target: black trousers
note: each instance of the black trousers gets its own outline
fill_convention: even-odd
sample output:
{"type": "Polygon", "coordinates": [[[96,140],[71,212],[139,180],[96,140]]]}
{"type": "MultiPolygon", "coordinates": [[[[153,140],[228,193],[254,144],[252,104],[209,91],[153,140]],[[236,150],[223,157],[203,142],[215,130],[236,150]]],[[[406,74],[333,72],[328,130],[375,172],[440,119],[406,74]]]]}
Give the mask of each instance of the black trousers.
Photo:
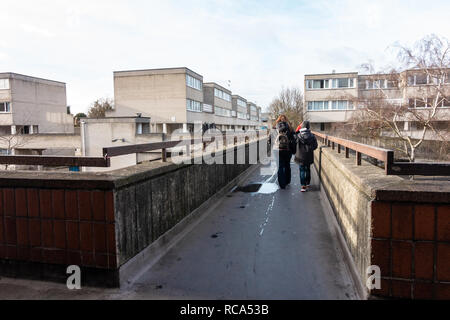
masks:
{"type": "Polygon", "coordinates": [[[279,152],[279,156],[278,177],[278,182],[281,188],[285,188],[291,181],[291,168],[290,164],[292,155],[291,151],[287,150],[280,150],[279,152]]]}

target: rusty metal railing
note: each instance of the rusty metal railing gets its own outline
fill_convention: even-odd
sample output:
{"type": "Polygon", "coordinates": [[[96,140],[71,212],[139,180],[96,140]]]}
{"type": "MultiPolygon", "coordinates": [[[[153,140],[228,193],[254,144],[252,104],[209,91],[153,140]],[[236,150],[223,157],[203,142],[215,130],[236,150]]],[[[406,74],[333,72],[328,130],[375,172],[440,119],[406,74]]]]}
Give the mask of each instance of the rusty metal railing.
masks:
{"type": "MultiPolygon", "coordinates": [[[[166,141],[151,143],[103,148],[103,157],[83,157],[61,156],[18,155],[4,155],[0,156],[0,165],[33,165],[71,167],[111,167],[110,158],[123,155],[161,150],[161,158],[163,162],[167,162],[167,150],[174,147],[181,146],[187,146],[187,152],[190,153],[191,146],[197,144],[203,143],[203,150],[207,145],[216,141],[217,136],[212,135],[199,139],[191,139],[171,141],[166,141]]],[[[225,138],[233,137],[233,144],[235,145],[239,142],[239,138],[243,138],[243,142],[248,143],[253,132],[248,133],[229,134],[223,136],[224,142],[228,142],[225,138]]],[[[256,139],[258,139],[264,136],[268,132],[262,131],[254,131],[256,139]]]]}
{"type": "Polygon", "coordinates": [[[364,144],[328,135],[313,131],[313,134],[325,145],[332,148],[334,151],[336,148],[338,153],[345,152],[345,157],[350,158],[350,150],[354,151],[356,155],[355,159],[356,165],[360,166],[361,164],[362,154],[384,162],[384,166],[386,175],[413,175],[436,176],[450,176],[450,163],[446,162],[419,163],[417,162],[412,163],[404,162],[394,162],[394,150],[385,149],[364,144]]]}

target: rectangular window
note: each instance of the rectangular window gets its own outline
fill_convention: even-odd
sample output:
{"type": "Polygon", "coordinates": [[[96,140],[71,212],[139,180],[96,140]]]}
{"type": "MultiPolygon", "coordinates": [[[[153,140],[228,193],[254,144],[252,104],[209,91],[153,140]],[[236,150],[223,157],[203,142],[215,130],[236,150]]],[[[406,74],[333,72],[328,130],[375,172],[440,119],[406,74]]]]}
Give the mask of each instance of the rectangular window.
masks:
{"type": "Polygon", "coordinates": [[[247,114],[242,112],[238,112],[237,115],[238,118],[241,119],[247,119],[247,114]]]}
{"type": "Polygon", "coordinates": [[[386,81],[387,85],[387,88],[398,88],[398,82],[395,80],[388,80],[386,81]]]}
{"type": "Polygon", "coordinates": [[[338,102],[336,101],[332,101],[332,110],[337,110],[338,108],[338,102]]]}
{"type": "Polygon", "coordinates": [[[202,110],[202,104],[200,102],[188,99],[186,101],[187,106],[187,110],[190,111],[197,112],[201,112],[202,110]]]}
{"type": "Polygon", "coordinates": [[[427,74],[418,74],[414,77],[416,77],[415,82],[416,85],[423,85],[428,83],[427,79],[427,77],[428,79],[427,74]]]}
{"type": "Polygon", "coordinates": [[[202,90],[202,82],[200,80],[193,77],[189,75],[186,75],[186,85],[190,87],[198,90],[202,90]]]}
{"type": "Polygon", "coordinates": [[[0,149],[0,155],[9,155],[10,153],[11,152],[7,149],[0,149]]]}
{"type": "Polygon", "coordinates": [[[0,79],[0,90],[6,90],[10,89],[9,84],[9,79],[0,79]]]}
{"type": "Polygon", "coordinates": [[[242,107],[246,107],[246,102],[240,99],[237,100],[237,105],[242,107]]]}
{"type": "Polygon", "coordinates": [[[307,80],[306,83],[306,88],[308,89],[312,89],[312,80],[307,80]]]}
{"type": "Polygon", "coordinates": [[[10,102],[0,102],[0,113],[9,113],[10,111],[10,102]]]}
{"type": "Polygon", "coordinates": [[[221,90],[215,88],[214,91],[214,95],[217,97],[230,102],[231,100],[231,96],[227,93],[221,90]]]}
{"type": "Polygon", "coordinates": [[[354,80],[355,79],[351,78],[349,80],[349,87],[352,88],[354,87],[354,80]]]}
{"type": "Polygon", "coordinates": [[[410,97],[409,102],[409,108],[415,108],[415,99],[411,99],[410,97]]]}
{"type": "Polygon", "coordinates": [[[349,79],[347,78],[341,78],[339,79],[338,80],[338,88],[345,88],[349,87],[349,79]]]}
{"type": "Polygon", "coordinates": [[[354,105],[352,101],[348,101],[348,110],[354,110],[354,105]]]}
{"type": "Polygon", "coordinates": [[[328,101],[324,101],[323,105],[323,109],[326,110],[330,109],[329,108],[329,102],[328,101]]]}
{"type": "Polygon", "coordinates": [[[425,101],[422,99],[416,99],[416,108],[425,108],[425,101]]]}
{"type": "Polygon", "coordinates": [[[447,73],[445,77],[444,83],[445,82],[446,83],[450,83],[450,73],[447,73]]]}
{"type": "Polygon", "coordinates": [[[332,79],[332,88],[338,88],[338,79],[332,79]]]}
{"type": "Polygon", "coordinates": [[[339,100],[338,103],[338,110],[343,110],[347,109],[347,101],[339,100]]]}
{"type": "Polygon", "coordinates": [[[312,101],[308,101],[308,111],[312,111],[313,107],[313,105],[312,101]]]}
{"type": "Polygon", "coordinates": [[[443,99],[443,107],[450,107],[450,97],[446,97],[444,98],[443,99]]]}
{"type": "Polygon", "coordinates": [[[324,87],[324,80],[314,80],[313,83],[313,88],[316,89],[323,89],[324,87]]]}

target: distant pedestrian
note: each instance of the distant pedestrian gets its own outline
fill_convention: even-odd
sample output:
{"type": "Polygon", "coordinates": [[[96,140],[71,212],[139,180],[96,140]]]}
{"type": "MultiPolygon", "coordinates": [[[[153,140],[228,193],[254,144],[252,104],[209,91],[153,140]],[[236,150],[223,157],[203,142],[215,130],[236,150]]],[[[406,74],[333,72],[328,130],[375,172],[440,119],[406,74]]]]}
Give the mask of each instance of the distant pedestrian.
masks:
{"type": "Polygon", "coordinates": [[[278,162],[278,182],[281,189],[285,189],[286,186],[290,184],[291,180],[291,171],[290,162],[292,157],[293,151],[293,145],[295,145],[294,134],[292,127],[289,122],[285,115],[280,115],[276,121],[276,126],[277,136],[275,140],[274,146],[275,156],[278,162]]]}
{"type": "Polygon", "coordinates": [[[310,129],[310,125],[309,121],[304,121],[302,124],[297,136],[297,146],[294,161],[299,165],[301,188],[301,192],[306,192],[310,185],[311,179],[310,165],[314,163],[314,150],[316,150],[318,146],[317,140],[315,136],[311,133],[310,129]]]}

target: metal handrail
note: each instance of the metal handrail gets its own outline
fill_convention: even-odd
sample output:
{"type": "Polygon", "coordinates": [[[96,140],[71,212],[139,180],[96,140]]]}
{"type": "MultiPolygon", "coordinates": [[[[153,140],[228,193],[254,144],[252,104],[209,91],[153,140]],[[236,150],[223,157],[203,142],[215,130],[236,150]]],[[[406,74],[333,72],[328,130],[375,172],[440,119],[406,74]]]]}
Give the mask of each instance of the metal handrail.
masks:
{"type": "Polygon", "coordinates": [[[349,151],[352,150],[356,152],[356,165],[361,166],[361,156],[363,154],[384,162],[385,170],[386,175],[413,175],[436,176],[450,176],[450,163],[446,162],[432,163],[420,163],[416,162],[412,163],[400,162],[395,162],[394,157],[394,151],[387,149],[372,146],[328,135],[313,131],[312,133],[319,138],[323,144],[335,150],[337,148],[338,153],[341,153],[341,147],[345,147],[345,157],[349,159],[349,151]]]}
{"type": "MultiPolygon", "coordinates": [[[[147,152],[157,150],[161,150],[162,156],[161,158],[163,162],[167,162],[167,150],[173,147],[187,145],[188,153],[191,145],[203,143],[203,150],[209,144],[215,142],[217,136],[211,135],[206,141],[203,139],[191,139],[171,141],[165,141],[152,143],[111,147],[103,148],[103,157],[83,157],[61,156],[18,155],[4,155],[0,156],[0,165],[32,165],[55,166],[86,167],[111,167],[110,158],[128,154],[147,152]]],[[[245,137],[245,143],[250,142],[249,138],[252,134],[246,133],[232,134],[234,146],[238,143],[239,138],[245,137]]],[[[254,131],[258,140],[261,136],[259,131],[254,131]]],[[[231,135],[223,135],[224,139],[231,135]]]]}

